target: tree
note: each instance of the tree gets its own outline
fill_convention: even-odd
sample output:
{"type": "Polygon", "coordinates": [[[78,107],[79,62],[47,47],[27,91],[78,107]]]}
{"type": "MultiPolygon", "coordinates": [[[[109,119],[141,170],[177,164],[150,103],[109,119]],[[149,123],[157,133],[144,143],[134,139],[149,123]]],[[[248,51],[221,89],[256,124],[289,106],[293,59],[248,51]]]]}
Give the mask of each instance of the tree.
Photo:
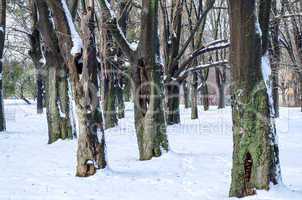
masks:
{"type": "Polygon", "coordinates": [[[141,32],[139,44],[137,49],[132,47],[127,40],[122,31],[120,31],[119,25],[113,11],[106,0],[98,0],[104,12],[111,16],[107,21],[107,27],[108,25],[114,38],[133,68],[134,98],[135,125],[140,157],[139,155],[140,160],[148,160],[154,157],[160,156],[162,152],[161,149],[168,150],[168,142],[166,134],[166,125],[163,107],[163,97],[162,66],[160,62],[158,30],[158,0],[143,0],[142,5],[141,22],[141,32]]]}
{"type": "Polygon", "coordinates": [[[40,33],[42,36],[44,48],[44,56],[46,60],[45,64],[46,72],[45,77],[46,81],[46,110],[48,126],[48,132],[49,138],[48,143],[51,144],[59,139],[63,139],[72,138],[74,134],[72,127],[70,105],[68,93],[67,73],[63,58],[60,53],[60,49],[57,38],[55,30],[49,17],[49,9],[46,3],[47,2],[35,0],[33,7],[33,12],[37,12],[36,15],[39,16],[36,27],[38,33],[35,35],[36,39],[40,38],[40,33]]]}
{"type": "Polygon", "coordinates": [[[104,115],[105,129],[111,128],[117,125],[118,122],[116,110],[117,90],[117,70],[115,64],[115,62],[113,58],[117,56],[117,50],[116,45],[113,40],[112,35],[110,31],[110,27],[107,27],[106,23],[110,17],[106,12],[102,12],[101,23],[101,45],[102,69],[103,91],[103,107],[104,115]]]}
{"type": "Polygon", "coordinates": [[[48,0],[47,2],[53,13],[55,26],[57,30],[56,34],[60,48],[60,52],[69,71],[69,76],[71,80],[73,92],[75,100],[79,126],[76,175],[82,177],[90,176],[96,173],[96,170],[106,166],[105,151],[105,140],[101,118],[101,113],[99,109],[99,104],[97,96],[97,89],[95,86],[94,72],[91,67],[95,67],[96,59],[94,31],[95,25],[94,1],[92,0],[87,1],[83,6],[84,11],[81,17],[81,32],[82,38],[78,33],[65,0],[60,1],[52,0],[48,0]],[[82,56],[83,62],[82,70],[79,61],[82,56]]]}
{"type": "Polygon", "coordinates": [[[38,15],[35,4],[31,2],[30,2],[32,22],[32,30],[31,34],[28,34],[30,46],[31,46],[31,49],[29,50],[29,54],[32,59],[33,62],[36,70],[36,78],[37,98],[37,112],[38,114],[43,113],[43,73],[42,75],[44,61],[41,46],[41,41],[40,34],[38,30],[38,15]]]}
{"type": "Polygon", "coordinates": [[[272,90],[270,76],[269,72],[270,66],[268,55],[268,37],[270,6],[271,1],[241,0],[230,0],[230,20],[231,46],[230,57],[232,80],[232,106],[233,128],[233,138],[234,142],[233,157],[232,178],[230,192],[230,196],[240,197],[255,194],[255,189],[269,189],[270,183],[276,184],[281,182],[281,175],[279,163],[278,146],[276,142],[276,134],[273,109],[272,90]],[[259,5],[258,9],[255,7],[259,5]]]}
{"type": "Polygon", "coordinates": [[[6,127],[4,112],[3,93],[2,79],[3,65],[3,55],[5,39],[6,18],[6,0],[0,0],[0,40],[0,131],[5,131],[6,127]]]}

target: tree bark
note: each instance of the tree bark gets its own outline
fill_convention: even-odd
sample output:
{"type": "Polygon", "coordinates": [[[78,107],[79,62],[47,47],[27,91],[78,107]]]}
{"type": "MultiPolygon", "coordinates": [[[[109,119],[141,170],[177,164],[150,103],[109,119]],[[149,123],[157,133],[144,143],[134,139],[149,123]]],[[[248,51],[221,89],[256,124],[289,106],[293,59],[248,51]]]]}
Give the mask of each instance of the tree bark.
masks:
{"type": "Polygon", "coordinates": [[[218,109],[224,108],[225,106],[225,94],[224,94],[226,79],[226,71],[225,66],[223,70],[222,68],[222,72],[219,68],[215,68],[216,81],[218,90],[218,109]]]}
{"type": "Polygon", "coordinates": [[[185,79],[182,84],[183,86],[183,90],[184,102],[185,108],[187,108],[191,107],[190,96],[190,87],[187,86],[189,85],[187,80],[185,79]]]}
{"type": "Polygon", "coordinates": [[[54,28],[49,18],[49,12],[47,4],[43,1],[34,0],[34,5],[37,9],[39,20],[37,25],[38,31],[43,37],[42,38],[45,46],[44,50],[44,54],[46,61],[45,66],[47,67],[46,86],[46,108],[48,127],[48,133],[49,137],[48,142],[50,144],[60,139],[71,139],[73,136],[73,132],[71,124],[69,105],[68,90],[67,77],[67,73],[63,58],[60,53],[60,50],[54,28]]]}
{"type": "Polygon", "coordinates": [[[105,141],[103,129],[99,114],[97,92],[92,74],[93,74],[92,66],[96,63],[95,43],[94,34],[94,27],[95,23],[94,16],[94,8],[93,1],[90,1],[86,9],[81,18],[81,27],[83,42],[83,55],[79,55],[80,52],[71,52],[71,51],[75,44],[70,36],[71,32],[75,38],[76,34],[74,24],[67,20],[71,18],[71,16],[65,0],[60,2],[53,0],[48,0],[48,5],[52,10],[54,18],[54,22],[57,29],[57,36],[61,54],[68,68],[76,104],[79,128],[76,176],[85,177],[95,174],[96,170],[106,166],[105,151],[105,141]],[[82,75],[77,67],[79,63],[77,59],[79,56],[83,56],[83,64],[82,75]]]}
{"type": "MultiPolygon", "coordinates": [[[[281,57],[281,54],[279,42],[279,36],[280,38],[279,29],[280,21],[279,19],[273,21],[273,25],[271,29],[271,45],[270,56],[272,72],[273,95],[274,103],[275,117],[279,117],[279,94],[278,90],[279,80],[279,65],[281,57]]],[[[272,0],[272,10],[275,15],[278,13],[277,5],[277,1],[276,0],[272,0]]]]}
{"type": "Polygon", "coordinates": [[[114,127],[118,124],[118,120],[116,111],[117,103],[116,105],[117,99],[117,70],[115,65],[114,67],[115,62],[113,58],[117,56],[117,49],[112,37],[112,35],[108,26],[107,22],[110,17],[106,12],[102,12],[101,22],[102,32],[101,44],[102,66],[103,88],[103,109],[104,115],[105,129],[114,127]]]}
{"type": "Polygon", "coordinates": [[[206,70],[201,71],[200,76],[201,80],[201,84],[202,84],[200,88],[201,96],[201,101],[204,108],[204,112],[205,111],[209,110],[209,97],[207,81],[209,72],[209,69],[204,69],[206,70]]]}
{"type": "Polygon", "coordinates": [[[198,119],[198,106],[197,99],[198,93],[197,89],[198,85],[198,79],[197,72],[193,72],[192,76],[191,93],[191,100],[192,104],[191,111],[191,119],[198,119]]]}
{"type": "Polygon", "coordinates": [[[139,149],[140,155],[140,160],[148,160],[155,156],[156,157],[161,156],[161,149],[168,150],[168,142],[166,134],[166,125],[164,116],[163,99],[163,86],[161,74],[162,74],[162,67],[159,61],[159,40],[157,31],[158,29],[158,0],[143,0],[143,9],[141,21],[142,26],[141,41],[141,46],[139,58],[137,61],[137,66],[134,71],[135,97],[135,103],[134,107],[135,113],[135,124],[139,149]]]}
{"type": "MultiPolygon", "coordinates": [[[[134,86],[133,90],[134,98],[134,107],[135,125],[140,157],[139,155],[140,160],[148,160],[153,157],[160,156],[163,150],[168,151],[168,140],[166,134],[166,125],[163,104],[163,84],[162,69],[163,67],[160,63],[158,28],[158,0],[143,0],[142,3],[141,22],[141,34],[138,49],[131,48],[123,33],[119,29],[116,18],[112,14],[109,21],[111,33],[122,50],[125,56],[127,56],[133,68],[133,80],[134,86]]],[[[110,9],[105,0],[99,0],[101,6],[106,13],[110,14],[110,9]]]]}
{"type": "Polygon", "coordinates": [[[268,80],[264,81],[265,75],[262,76],[261,67],[271,67],[265,65],[264,59],[268,60],[267,46],[268,38],[268,30],[270,7],[270,1],[261,1],[259,7],[259,19],[256,13],[256,0],[230,0],[231,51],[230,55],[232,79],[232,106],[233,128],[233,140],[234,144],[233,157],[232,178],[230,192],[230,196],[235,197],[242,197],[256,193],[255,189],[263,189],[268,190],[271,183],[278,184],[281,179],[280,174],[278,148],[276,141],[276,135],[275,124],[273,119],[272,104],[269,100],[268,91],[269,87],[265,85],[268,80]]]}
{"type": "Polygon", "coordinates": [[[6,0],[0,0],[0,41],[0,131],[5,131],[6,129],[6,124],[4,112],[3,91],[2,77],[3,75],[3,55],[5,39],[6,20],[6,0]]]}

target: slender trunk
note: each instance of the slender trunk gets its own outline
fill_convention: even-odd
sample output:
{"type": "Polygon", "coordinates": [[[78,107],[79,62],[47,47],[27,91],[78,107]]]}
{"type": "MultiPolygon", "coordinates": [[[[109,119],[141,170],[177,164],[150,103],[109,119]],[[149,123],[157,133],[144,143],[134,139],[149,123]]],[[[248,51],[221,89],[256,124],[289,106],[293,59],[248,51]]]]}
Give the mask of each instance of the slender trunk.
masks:
{"type": "MultiPolygon", "coordinates": [[[[271,43],[270,56],[272,75],[273,95],[274,103],[275,117],[279,117],[279,94],[278,90],[279,74],[279,65],[281,57],[281,54],[279,42],[279,29],[280,21],[281,20],[277,19],[273,21],[273,25],[271,29],[271,43]]],[[[272,10],[275,15],[278,14],[277,4],[277,0],[273,0],[272,3],[272,10]]]]}
{"type": "Polygon", "coordinates": [[[242,197],[256,193],[255,189],[263,189],[268,190],[271,183],[276,184],[281,181],[279,163],[278,146],[276,142],[276,133],[274,120],[272,118],[272,98],[267,90],[271,90],[271,82],[268,75],[262,73],[261,69],[266,70],[270,67],[267,49],[267,43],[270,5],[270,1],[261,1],[259,8],[259,21],[256,12],[256,0],[230,0],[231,49],[230,56],[232,78],[233,82],[232,89],[232,108],[234,149],[233,150],[233,157],[232,178],[230,192],[230,196],[235,197],[242,197]]]}
{"type": "Polygon", "coordinates": [[[38,18],[36,6],[33,4],[31,5],[32,13],[31,11],[32,19],[32,32],[29,38],[31,48],[29,52],[30,57],[31,57],[35,67],[36,73],[36,77],[37,97],[37,112],[38,114],[43,113],[43,83],[42,68],[44,63],[41,62],[43,58],[40,41],[40,34],[38,30],[38,18]]]}
{"type": "Polygon", "coordinates": [[[123,80],[122,75],[119,75],[117,82],[119,83],[117,83],[116,96],[117,100],[118,118],[121,119],[125,117],[125,112],[124,114],[125,106],[124,102],[123,87],[123,80]]]}
{"type": "Polygon", "coordinates": [[[224,68],[222,73],[221,70],[219,68],[215,68],[216,81],[218,90],[218,109],[224,108],[225,106],[225,94],[224,94],[226,75],[225,69],[224,68]]]}
{"type": "Polygon", "coordinates": [[[102,32],[101,45],[101,54],[103,59],[102,64],[103,87],[103,107],[104,115],[105,129],[111,128],[117,125],[118,121],[117,117],[116,108],[117,86],[116,88],[117,71],[112,63],[114,62],[112,58],[116,57],[117,49],[113,40],[112,35],[110,32],[110,28],[107,24],[107,20],[111,17],[107,13],[103,12],[101,22],[102,32]]]}
{"type": "Polygon", "coordinates": [[[39,114],[43,113],[43,107],[44,91],[44,84],[43,77],[40,71],[38,71],[37,74],[36,78],[37,80],[36,79],[37,91],[37,113],[39,114]]]}
{"type": "Polygon", "coordinates": [[[203,82],[201,88],[201,101],[204,108],[204,111],[208,111],[209,109],[209,99],[208,86],[206,82],[203,82]]]}
{"type": "Polygon", "coordinates": [[[3,92],[2,76],[3,72],[3,54],[5,38],[6,20],[6,0],[0,0],[0,41],[0,131],[5,131],[6,129],[6,125],[4,111],[3,92]]]}
{"type": "Polygon", "coordinates": [[[198,79],[197,72],[193,72],[192,76],[191,91],[191,100],[192,104],[191,111],[191,119],[198,119],[198,110],[197,97],[198,93],[197,89],[198,85],[198,79]]]}
{"type": "Polygon", "coordinates": [[[183,88],[184,102],[185,108],[189,108],[191,106],[190,97],[190,91],[188,86],[188,82],[186,79],[184,80],[182,86],[183,84],[183,88]]]}

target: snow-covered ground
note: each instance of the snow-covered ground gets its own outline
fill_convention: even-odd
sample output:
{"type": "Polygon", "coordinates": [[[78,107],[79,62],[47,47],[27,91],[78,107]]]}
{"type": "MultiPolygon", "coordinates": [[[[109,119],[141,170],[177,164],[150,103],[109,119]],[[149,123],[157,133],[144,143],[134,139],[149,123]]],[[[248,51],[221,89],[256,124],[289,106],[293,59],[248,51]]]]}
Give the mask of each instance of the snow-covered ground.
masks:
{"type": "MultiPolygon", "coordinates": [[[[19,101],[6,101],[5,106],[7,121],[7,131],[0,134],[0,200],[99,200],[162,200],[215,200],[228,199],[228,193],[230,182],[230,177],[232,149],[231,113],[229,108],[221,110],[211,107],[210,111],[205,112],[200,110],[198,120],[190,120],[190,109],[181,108],[181,125],[169,126],[168,132],[171,151],[158,158],[143,162],[138,160],[138,152],[134,128],[133,110],[131,104],[126,105],[126,118],[120,121],[118,127],[106,131],[107,149],[109,164],[109,168],[100,171],[94,176],[87,178],[81,178],[75,177],[76,140],[59,141],[51,145],[47,145],[47,128],[45,115],[35,115],[35,105],[25,105],[19,101]]],[[[284,185],[273,187],[270,192],[259,191],[257,196],[250,197],[246,199],[259,200],[302,200],[302,194],[302,114],[299,108],[281,108],[281,117],[277,121],[277,128],[279,136],[281,165],[284,185]]]]}

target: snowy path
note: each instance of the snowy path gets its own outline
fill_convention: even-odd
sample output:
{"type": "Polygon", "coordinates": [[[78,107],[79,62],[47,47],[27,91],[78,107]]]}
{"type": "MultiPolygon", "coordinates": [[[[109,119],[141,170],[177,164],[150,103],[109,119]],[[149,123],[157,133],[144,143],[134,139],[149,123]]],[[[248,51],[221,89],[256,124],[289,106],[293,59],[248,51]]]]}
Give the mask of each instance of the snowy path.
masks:
{"type": "MultiPolygon", "coordinates": [[[[218,110],[214,108],[207,112],[201,111],[199,120],[190,120],[190,110],[182,108],[182,124],[169,127],[168,129],[171,152],[153,160],[141,162],[137,160],[138,154],[134,129],[133,112],[131,105],[127,105],[126,119],[120,121],[119,126],[106,131],[106,135],[109,161],[109,168],[98,172],[95,176],[88,178],[78,178],[74,176],[76,141],[60,141],[52,145],[47,145],[47,129],[45,115],[35,115],[35,105],[29,106],[17,101],[6,101],[7,125],[8,132],[0,133],[0,200],[99,200],[162,200],[215,200],[228,199],[228,193],[230,178],[232,147],[231,122],[230,109],[218,110]]],[[[281,163],[284,185],[275,187],[269,192],[260,191],[257,196],[246,198],[254,200],[302,200],[302,161],[301,157],[302,151],[302,114],[297,108],[281,108],[281,117],[278,121],[278,127],[281,163]]]]}

